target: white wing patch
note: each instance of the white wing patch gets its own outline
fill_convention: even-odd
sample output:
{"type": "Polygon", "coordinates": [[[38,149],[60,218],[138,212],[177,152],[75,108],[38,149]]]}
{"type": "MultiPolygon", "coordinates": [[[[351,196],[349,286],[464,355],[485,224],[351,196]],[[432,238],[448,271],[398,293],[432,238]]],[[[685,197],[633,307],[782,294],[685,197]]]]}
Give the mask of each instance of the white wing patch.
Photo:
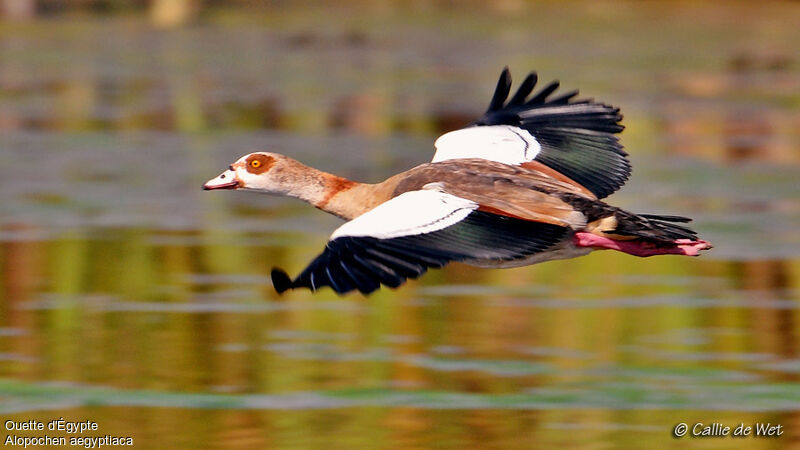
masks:
{"type": "Polygon", "coordinates": [[[533,135],[526,130],[511,125],[494,125],[492,126],[477,126],[461,129],[447,133],[439,137],[434,143],[436,150],[432,163],[452,159],[479,158],[499,162],[511,165],[516,165],[534,160],[542,148],[533,135]]]}
{"type": "Polygon", "coordinates": [[[416,235],[428,233],[446,228],[459,222],[480,206],[476,203],[435,189],[437,184],[430,184],[421,190],[407,192],[379,205],[371,210],[346,223],[335,230],[331,236],[331,240],[345,236],[369,236],[381,239],[389,239],[404,236],[416,235]]]}

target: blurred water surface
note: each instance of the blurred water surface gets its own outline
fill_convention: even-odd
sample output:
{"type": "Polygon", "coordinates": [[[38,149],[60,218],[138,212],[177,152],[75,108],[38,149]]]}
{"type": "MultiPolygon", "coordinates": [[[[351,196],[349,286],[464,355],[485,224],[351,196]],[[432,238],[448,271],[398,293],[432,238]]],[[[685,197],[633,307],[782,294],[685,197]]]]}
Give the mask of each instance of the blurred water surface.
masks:
{"type": "MultiPolygon", "coordinates": [[[[686,444],[670,436],[676,422],[782,423],[785,435],[771,440],[748,438],[746,444],[767,447],[796,446],[800,440],[800,190],[800,54],[800,9],[796,3],[680,4],[581,2],[559,7],[512,1],[494,7],[450,8],[433,3],[292,7],[248,14],[220,11],[189,27],[159,32],[139,17],[75,17],[0,25],[0,407],[4,418],[95,420],[105,434],[134,436],[136,446],[155,448],[373,447],[377,448],[583,446],[591,448],[686,444]],[[478,117],[488,102],[496,77],[506,64],[519,81],[529,69],[624,109],[626,130],[622,137],[634,164],[633,179],[611,202],[638,212],[686,214],[717,248],[699,258],[662,257],[642,259],[602,251],[579,259],[508,270],[482,270],[456,264],[372,297],[299,292],[277,297],[267,276],[272,265],[299,272],[320,250],[339,220],[292,200],[235,192],[202,192],[198,187],[242,154],[256,150],[280,151],[319,168],[363,181],[376,181],[430,159],[434,137],[478,117]]],[[[729,439],[690,440],[699,447],[731,447],[729,439]]]]}

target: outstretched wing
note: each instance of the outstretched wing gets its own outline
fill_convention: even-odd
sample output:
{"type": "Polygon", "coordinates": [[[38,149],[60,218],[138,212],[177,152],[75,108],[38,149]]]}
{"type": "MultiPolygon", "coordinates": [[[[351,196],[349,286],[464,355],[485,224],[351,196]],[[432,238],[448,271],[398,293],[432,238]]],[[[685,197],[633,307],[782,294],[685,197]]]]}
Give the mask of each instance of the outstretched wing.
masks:
{"type": "Polygon", "coordinates": [[[618,108],[589,99],[575,100],[578,90],[552,97],[559,86],[559,81],[553,81],[531,96],[538,79],[536,72],[529,74],[511,98],[511,76],[507,67],[501,75],[487,112],[469,127],[444,134],[437,139],[433,162],[451,159],[480,158],[516,165],[541,163],[581,185],[600,198],[610,195],[626,182],[632,170],[626,154],[615,135],[624,129],[620,122],[622,118],[618,108]]]}
{"type": "Polygon", "coordinates": [[[298,276],[293,280],[281,269],[272,269],[273,285],[278,292],[300,287],[315,290],[328,285],[340,295],[355,290],[368,294],[379,288],[381,284],[394,288],[400,286],[409,278],[417,278],[431,268],[440,268],[449,262],[473,259],[512,260],[545,250],[559,242],[569,229],[563,226],[514,218],[478,210],[479,204],[436,189],[423,189],[404,193],[343,225],[334,232],[324,251],[298,276]]]}

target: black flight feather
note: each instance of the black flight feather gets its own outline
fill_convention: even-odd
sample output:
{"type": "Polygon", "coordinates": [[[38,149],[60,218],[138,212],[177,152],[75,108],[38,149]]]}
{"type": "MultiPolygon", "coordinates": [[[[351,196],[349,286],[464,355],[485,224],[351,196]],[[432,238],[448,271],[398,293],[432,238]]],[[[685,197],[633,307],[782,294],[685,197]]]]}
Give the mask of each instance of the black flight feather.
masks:
{"type": "Polygon", "coordinates": [[[478,126],[499,125],[510,125],[522,128],[532,134],[541,145],[541,150],[535,159],[579,183],[595,194],[599,198],[604,198],[620,188],[630,176],[631,168],[627,155],[615,134],[621,132],[624,128],[620,123],[622,116],[618,108],[589,99],[575,99],[579,91],[573,91],[548,99],[560,86],[555,80],[526,100],[533,91],[539,77],[534,73],[530,74],[509,101],[505,102],[511,91],[511,77],[507,68],[502,72],[488,109],[484,115],[472,125],[478,126]]]}
{"type": "Polygon", "coordinates": [[[273,269],[272,275],[274,287],[279,293],[291,288],[307,288],[315,290],[327,285],[340,294],[355,290],[368,294],[382,286],[398,287],[409,278],[416,278],[431,268],[441,267],[452,261],[462,261],[474,259],[493,259],[499,261],[519,259],[548,249],[564,238],[569,229],[561,226],[518,219],[481,211],[473,211],[463,220],[449,227],[429,233],[384,239],[367,236],[342,236],[328,242],[324,251],[293,281],[281,269],[273,269]]]}

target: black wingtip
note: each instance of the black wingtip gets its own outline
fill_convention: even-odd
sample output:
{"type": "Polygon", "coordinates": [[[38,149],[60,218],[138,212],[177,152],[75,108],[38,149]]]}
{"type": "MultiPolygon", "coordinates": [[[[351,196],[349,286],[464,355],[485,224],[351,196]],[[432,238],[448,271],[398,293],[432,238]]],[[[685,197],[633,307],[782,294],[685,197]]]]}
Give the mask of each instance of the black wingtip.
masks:
{"type": "Polygon", "coordinates": [[[503,70],[500,76],[493,96],[486,113],[498,110],[502,108],[510,92],[512,80],[509,68],[506,66],[503,70]]]}
{"type": "Polygon", "coordinates": [[[509,107],[519,106],[523,104],[530,93],[531,93],[538,81],[538,74],[535,72],[530,72],[518,89],[516,93],[508,103],[506,106],[509,107]]]}
{"type": "Polygon", "coordinates": [[[291,279],[286,272],[281,269],[277,268],[273,268],[271,272],[271,277],[273,286],[277,293],[281,294],[286,291],[293,287],[293,283],[291,279]]]}
{"type": "Polygon", "coordinates": [[[560,87],[560,82],[557,80],[552,81],[529,100],[526,104],[532,106],[547,103],[547,97],[560,87]]]}

